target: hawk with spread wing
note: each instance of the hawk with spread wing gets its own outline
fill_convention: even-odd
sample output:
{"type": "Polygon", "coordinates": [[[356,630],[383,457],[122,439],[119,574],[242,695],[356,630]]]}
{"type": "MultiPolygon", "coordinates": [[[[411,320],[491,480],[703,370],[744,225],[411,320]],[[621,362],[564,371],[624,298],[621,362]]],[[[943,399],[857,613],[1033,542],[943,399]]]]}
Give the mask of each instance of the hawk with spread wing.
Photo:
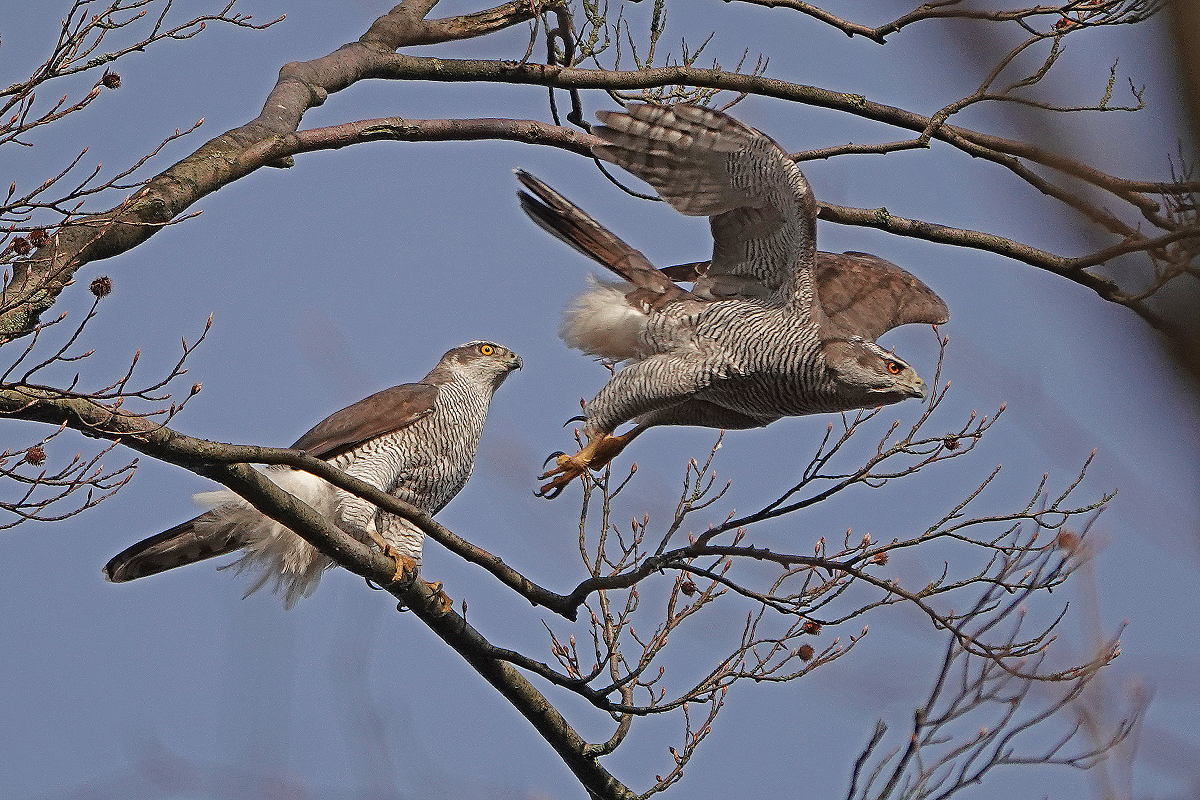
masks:
{"type": "Polygon", "coordinates": [[[584,408],[585,446],[575,455],[559,454],[538,494],[552,499],[585,470],[602,468],[634,438],[655,425],[689,425],[731,429],[759,428],[785,416],[870,408],[925,395],[925,383],[907,363],[874,343],[881,334],[903,323],[946,323],[948,308],[931,289],[900,267],[867,253],[818,253],[815,248],[816,201],[802,172],[774,140],[725,114],[696,106],[633,104],[621,112],[598,112],[602,123],[591,131],[605,142],[592,148],[596,156],[621,166],[656,189],[661,198],[683,214],[709,217],[713,241],[712,260],[658,270],[641,254],[532,175],[518,171],[518,178],[531,194],[520,192],[521,206],[540,226],[625,279],[620,283],[595,282],[566,309],[560,334],[569,346],[614,362],[627,362],[584,408]],[[613,431],[628,420],[636,425],[623,435],[613,431]],[[690,292],[675,281],[694,282],[690,292]]]}
{"type": "MultiPolygon", "coordinates": [[[[432,515],[438,512],[462,489],[469,477],[493,393],[522,362],[516,354],[493,342],[473,341],[448,351],[422,381],[388,388],[331,415],[300,438],[291,448],[304,451],[432,515]]],[[[104,569],[109,581],[123,582],[238,550],[246,551],[232,566],[259,572],[247,595],[273,581],[288,607],[314,590],[322,573],[334,563],[291,530],[263,515],[230,490],[197,494],[195,499],[212,510],[136,544],[113,558],[104,569]]],[[[415,570],[420,562],[424,534],[413,524],[308,473],[285,466],[267,468],[266,476],[361,541],[378,545],[404,569],[415,570]]]]}

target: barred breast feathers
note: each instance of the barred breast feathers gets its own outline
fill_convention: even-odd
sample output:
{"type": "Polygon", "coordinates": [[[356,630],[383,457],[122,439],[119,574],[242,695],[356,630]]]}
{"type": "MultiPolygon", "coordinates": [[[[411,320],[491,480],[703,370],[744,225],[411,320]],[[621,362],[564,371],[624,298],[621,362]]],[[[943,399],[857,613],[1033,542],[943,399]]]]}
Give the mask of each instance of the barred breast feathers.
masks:
{"type": "Polygon", "coordinates": [[[646,345],[644,334],[649,317],[647,313],[630,305],[625,295],[636,288],[630,283],[603,281],[588,275],[588,289],[573,299],[566,307],[558,333],[568,346],[589,354],[616,361],[644,359],[650,354],[646,345]]]}

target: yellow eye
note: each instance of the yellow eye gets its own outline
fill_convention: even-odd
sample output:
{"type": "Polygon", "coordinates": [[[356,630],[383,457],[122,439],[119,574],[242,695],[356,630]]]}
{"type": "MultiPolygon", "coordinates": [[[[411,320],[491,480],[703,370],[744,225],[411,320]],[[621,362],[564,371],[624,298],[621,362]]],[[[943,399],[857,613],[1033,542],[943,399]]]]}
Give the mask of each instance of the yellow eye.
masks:
{"type": "Polygon", "coordinates": [[[888,372],[893,375],[899,375],[903,370],[903,366],[899,363],[895,361],[888,361],[886,365],[888,372]]]}
{"type": "Polygon", "coordinates": [[[483,344],[479,346],[479,351],[482,355],[489,356],[494,354],[496,350],[495,347],[489,344],[483,344]]]}

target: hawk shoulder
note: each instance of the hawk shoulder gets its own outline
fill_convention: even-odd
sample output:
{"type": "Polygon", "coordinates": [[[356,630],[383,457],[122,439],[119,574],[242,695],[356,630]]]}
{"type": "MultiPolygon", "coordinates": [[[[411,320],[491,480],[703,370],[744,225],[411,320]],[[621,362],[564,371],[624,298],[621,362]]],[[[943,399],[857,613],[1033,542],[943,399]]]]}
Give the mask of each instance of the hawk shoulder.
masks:
{"type": "Polygon", "coordinates": [[[378,392],[331,415],[307,432],[292,445],[292,449],[303,450],[315,457],[328,460],[351,450],[368,441],[404,428],[433,413],[438,392],[438,385],[423,382],[399,385],[378,392]]]}

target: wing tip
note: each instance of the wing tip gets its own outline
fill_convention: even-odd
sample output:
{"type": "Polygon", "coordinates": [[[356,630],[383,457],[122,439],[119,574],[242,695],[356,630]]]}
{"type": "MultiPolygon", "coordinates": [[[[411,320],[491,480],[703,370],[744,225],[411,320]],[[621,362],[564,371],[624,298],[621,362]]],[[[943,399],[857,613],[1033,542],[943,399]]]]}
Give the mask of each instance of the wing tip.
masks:
{"type": "Polygon", "coordinates": [[[528,186],[529,181],[534,181],[541,182],[525,169],[519,167],[512,169],[513,173],[521,184],[528,186]]]}
{"type": "Polygon", "coordinates": [[[140,542],[115,556],[104,566],[102,572],[107,582],[116,584],[125,583],[163,571],[169,567],[150,568],[143,557],[146,551],[145,542],[140,542]]]}
{"type": "Polygon", "coordinates": [[[102,572],[107,582],[114,583],[123,583],[133,579],[124,575],[122,565],[118,564],[118,559],[114,558],[103,567],[102,572]]]}

